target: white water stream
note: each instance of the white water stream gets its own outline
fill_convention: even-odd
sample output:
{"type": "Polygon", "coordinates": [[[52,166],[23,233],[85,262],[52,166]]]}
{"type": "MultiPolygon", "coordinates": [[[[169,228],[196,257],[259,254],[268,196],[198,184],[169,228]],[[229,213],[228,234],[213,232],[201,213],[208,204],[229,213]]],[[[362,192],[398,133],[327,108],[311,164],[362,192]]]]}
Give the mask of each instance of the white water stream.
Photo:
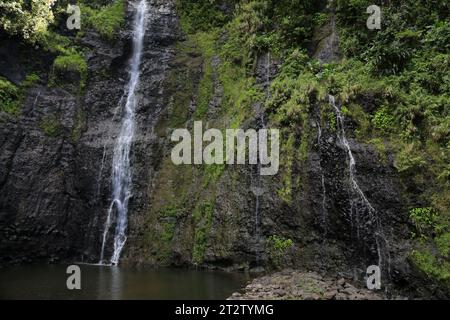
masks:
{"type": "Polygon", "coordinates": [[[146,25],[147,5],[146,0],[141,0],[137,7],[134,20],[133,37],[133,47],[132,56],[130,60],[129,82],[126,88],[127,97],[123,114],[121,128],[114,150],[112,164],[112,201],[109,208],[104,230],[100,259],[100,264],[105,264],[105,248],[110,230],[111,226],[115,224],[113,243],[113,251],[112,256],[108,262],[113,265],[118,264],[122,250],[126,242],[127,238],[126,232],[128,221],[128,204],[132,194],[132,176],[130,159],[130,155],[135,129],[135,112],[138,101],[137,102],[136,92],[140,79],[140,69],[146,25]]]}
{"type": "Polygon", "coordinates": [[[353,217],[353,211],[357,209],[357,204],[361,203],[366,210],[364,210],[367,215],[364,219],[366,222],[371,220],[375,222],[376,226],[375,234],[374,235],[376,243],[376,248],[378,256],[378,265],[381,269],[383,266],[383,255],[387,255],[387,261],[388,275],[390,272],[390,266],[389,245],[387,240],[383,233],[380,220],[377,215],[377,212],[371,204],[362,190],[359,185],[355,175],[356,171],[355,167],[356,163],[348,141],[346,135],[344,123],[344,117],[341,111],[336,104],[335,97],[329,94],[329,102],[336,112],[338,123],[337,121],[338,131],[338,138],[340,142],[346,149],[349,162],[349,175],[351,187],[357,197],[350,200],[351,208],[351,216],[352,228],[354,223],[353,218],[357,219],[356,220],[357,237],[359,241],[359,228],[365,224],[360,222],[360,214],[356,211],[355,217],[353,217]],[[384,244],[384,248],[380,241],[381,239],[384,244]]]}

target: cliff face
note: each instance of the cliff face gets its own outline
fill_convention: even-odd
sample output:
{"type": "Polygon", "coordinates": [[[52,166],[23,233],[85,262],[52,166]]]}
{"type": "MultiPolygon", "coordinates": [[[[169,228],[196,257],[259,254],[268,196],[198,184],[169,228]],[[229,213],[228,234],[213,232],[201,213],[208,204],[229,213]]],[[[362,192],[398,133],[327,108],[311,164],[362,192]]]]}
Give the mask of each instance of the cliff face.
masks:
{"type": "MultiPolygon", "coordinates": [[[[297,156],[295,151],[292,159],[281,158],[282,166],[292,160],[289,179],[293,187],[288,200],[279,195],[285,183],[282,173],[272,177],[261,177],[256,166],[228,166],[223,168],[212,166],[174,166],[170,159],[172,145],[169,140],[171,129],[188,127],[191,131],[194,120],[198,120],[198,110],[202,102],[202,82],[206,73],[210,73],[211,87],[207,102],[207,110],[201,118],[205,127],[226,128],[230,122],[229,115],[224,113],[226,102],[226,90],[220,79],[221,65],[225,64],[218,53],[207,56],[187,38],[180,40],[171,60],[168,75],[162,85],[164,106],[155,121],[154,142],[150,154],[154,156],[145,161],[149,174],[145,184],[146,202],[139,202],[143,210],[132,209],[130,220],[130,236],[125,253],[124,261],[161,265],[189,266],[193,264],[212,268],[237,269],[257,269],[273,264],[266,239],[273,234],[292,239],[295,244],[283,264],[328,272],[340,272],[363,279],[367,266],[380,263],[384,273],[402,282],[411,272],[407,262],[409,229],[407,216],[404,209],[406,199],[395,172],[392,154],[385,161],[372,146],[357,142],[351,135],[354,124],[349,120],[344,123],[349,134],[349,146],[357,164],[356,181],[377,212],[374,217],[353,189],[349,176],[348,149],[339,141],[339,134],[323,121],[320,114],[321,101],[312,102],[307,121],[311,128],[307,135],[309,147],[306,157],[297,156]]],[[[266,93],[251,105],[250,113],[240,125],[244,129],[275,125],[263,120],[269,118],[263,108],[270,83],[277,75],[281,62],[270,54],[264,53],[259,55],[251,72],[255,88],[266,93]]],[[[307,134],[300,126],[292,129],[294,136],[293,149],[299,150],[302,138],[307,134]]],[[[368,97],[369,102],[361,102],[368,109],[373,108],[368,97]]],[[[138,165],[145,156],[135,158],[138,165]]],[[[135,177],[140,181],[144,174],[135,177]]],[[[327,47],[321,50],[337,50],[327,47]]]]}
{"type": "MultiPolygon", "coordinates": [[[[1,262],[22,262],[45,258],[55,261],[76,256],[83,246],[83,240],[87,225],[91,218],[89,189],[85,190],[86,180],[80,179],[80,169],[84,166],[80,161],[80,151],[78,143],[72,139],[72,132],[85,126],[86,107],[84,101],[65,88],[50,88],[40,82],[27,90],[22,106],[22,111],[19,116],[1,113],[1,209],[1,262]],[[44,124],[51,125],[62,134],[45,133],[44,124]]],[[[13,65],[26,65],[22,62],[38,54],[32,49],[21,47],[6,56],[7,61],[12,60],[13,65]]],[[[1,43],[4,51],[14,44],[15,39],[7,39],[1,43]]],[[[23,81],[23,73],[15,76],[23,81]]]]}
{"type": "MultiPolygon", "coordinates": [[[[112,150],[120,127],[121,111],[119,101],[123,98],[127,75],[127,69],[131,48],[131,26],[134,9],[129,3],[126,13],[126,25],[119,39],[114,42],[104,40],[95,31],[88,31],[82,37],[79,44],[85,49],[89,73],[88,81],[84,92],[80,94],[77,87],[71,86],[70,74],[66,75],[69,81],[50,86],[45,83],[51,75],[44,72],[37,84],[28,89],[22,103],[20,116],[1,113],[1,197],[1,263],[24,262],[39,259],[48,259],[52,261],[69,260],[96,262],[99,258],[102,233],[110,200],[110,177],[112,150]]],[[[169,67],[174,45],[180,34],[172,2],[154,1],[149,14],[147,35],[143,57],[141,86],[138,91],[141,97],[138,112],[138,128],[133,154],[134,179],[132,208],[133,216],[141,215],[148,202],[147,189],[150,185],[152,168],[155,164],[153,127],[163,106],[165,92],[162,83],[169,67]]],[[[17,45],[18,40],[5,37],[2,43],[2,75],[18,83],[22,82],[34,56],[42,65],[42,69],[50,71],[53,58],[50,54],[40,56],[40,51],[25,45],[17,45]]]]}
{"type": "MultiPolygon", "coordinates": [[[[393,165],[393,154],[382,156],[373,146],[357,141],[353,134],[356,124],[347,118],[333,126],[324,119],[321,111],[327,103],[311,97],[306,119],[290,128],[291,147],[281,157],[281,174],[270,177],[259,176],[257,166],[175,166],[170,159],[172,129],[192,128],[194,120],[202,120],[205,126],[223,129],[230,127],[229,94],[221,74],[228,65],[216,51],[205,53],[202,42],[192,40],[182,32],[175,4],[172,0],[149,0],[150,7],[142,60],[136,133],[131,156],[133,171],[133,193],[129,209],[128,239],[122,257],[121,263],[182,266],[198,265],[210,268],[235,269],[256,269],[272,266],[274,262],[268,248],[268,236],[279,235],[294,242],[282,264],[323,272],[340,273],[362,281],[368,265],[380,265],[386,279],[400,285],[413,284],[416,278],[408,262],[410,228],[406,210],[410,201],[393,165]],[[205,75],[209,78],[208,95],[204,95],[205,75]],[[348,145],[344,144],[340,124],[344,127],[348,145]],[[354,177],[352,171],[349,150],[355,162],[354,177]],[[288,195],[282,193],[287,183],[290,187],[288,195]]],[[[97,33],[88,30],[79,40],[82,47],[87,48],[88,80],[82,95],[69,85],[47,86],[45,76],[26,91],[19,116],[0,113],[0,263],[27,262],[37,260],[98,262],[103,230],[111,195],[111,166],[114,143],[120,127],[121,105],[127,80],[127,62],[130,55],[133,5],[129,2],[126,13],[126,26],[116,43],[102,40],[97,33]]],[[[258,54],[248,76],[254,81],[252,86],[262,94],[252,101],[249,111],[238,125],[243,129],[275,126],[266,103],[270,97],[269,85],[279,72],[282,61],[266,52],[258,54]]],[[[39,59],[42,69],[51,70],[52,57],[25,46],[15,46],[16,39],[5,38],[1,43],[0,54],[8,63],[0,64],[0,74],[16,82],[23,80],[26,70],[11,71],[11,66],[29,65],[31,55],[39,59]]],[[[366,111],[376,108],[373,96],[361,96],[359,103],[366,111]]],[[[319,57],[336,56],[336,46],[325,45],[323,50],[314,54],[319,57]]],[[[214,46],[228,39],[225,31],[214,46]]],[[[332,41],[326,43],[336,44],[335,30],[331,28],[332,41]]],[[[107,256],[113,248],[106,248],[107,256]]]]}

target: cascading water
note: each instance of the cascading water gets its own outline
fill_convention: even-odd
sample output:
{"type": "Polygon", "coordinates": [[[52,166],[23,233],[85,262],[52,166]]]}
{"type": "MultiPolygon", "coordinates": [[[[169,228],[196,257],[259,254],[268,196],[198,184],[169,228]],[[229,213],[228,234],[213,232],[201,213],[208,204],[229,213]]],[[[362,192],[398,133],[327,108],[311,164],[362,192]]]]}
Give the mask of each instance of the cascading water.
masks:
{"type": "MultiPolygon", "coordinates": [[[[106,158],[108,149],[109,139],[104,143],[103,150],[103,152],[101,164],[97,179],[97,187],[96,198],[100,197],[100,195],[102,183],[103,172],[106,161],[106,158]]],[[[126,92],[124,92],[120,99],[116,109],[114,112],[112,120],[114,122],[121,108],[126,92]]]]}
{"type": "Polygon", "coordinates": [[[32,106],[32,110],[34,110],[35,107],[40,96],[41,92],[39,91],[35,98],[35,99],[32,106]]]}
{"type": "Polygon", "coordinates": [[[340,142],[346,149],[349,163],[349,176],[351,188],[356,197],[352,197],[350,200],[350,204],[351,208],[350,213],[351,224],[353,229],[356,222],[356,230],[358,241],[360,237],[360,228],[367,228],[367,225],[374,224],[374,236],[376,245],[376,249],[378,257],[378,267],[383,268],[383,256],[387,254],[387,265],[388,277],[390,274],[390,266],[389,245],[387,240],[383,233],[380,220],[377,215],[376,211],[369,201],[357,182],[355,174],[355,167],[356,163],[345,133],[344,118],[341,111],[336,104],[335,97],[329,94],[329,102],[336,112],[338,131],[338,138],[340,142]],[[362,223],[358,206],[365,208],[364,213],[368,213],[366,217],[361,217],[366,220],[362,223]],[[380,240],[383,241],[384,247],[381,243],[380,240]],[[356,221],[353,221],[354,217],[356,221]]]}
{"type": "MultiPolygon", "coordinates": [[[[323,221],[321,221],[324,232],[324,236],[326,236],[328,230],[327,228],[328,212],[326,207],[327,199],[326,191],[325,178],[324,170],[323,170],[322,166],[319,160],[319,165],[321,176],[322,198],[322,217],[321,215],[322,220],[323,221]]],[[[322,130],[321,126],[319,122],[317,122],[318,133],[317,140],[318,145],[320,149],[320,147],[322,140],[322,130]]]]}
{"type": "MultiPolygon", "coordinates": [[[[251,188],[255,196],[255,241],[256,245],[255,254],[256,266],[260,265],[259,264],[260,258],[260,253],[262,249],[260,230],[261,217],[260,210],[261,204],[260,204],[264,191],[262,184],[261,175],[261,163],[258,159],[257,171],[256,173],[257,175],[256,182],[254,183],[252,177],[252,185],[256,184],[251,188]]],[[[263,86],[265,89],[266,98],[270,97],[269,96],[270,80],[270,63],[271,61],[270,52],[267,53],[266,70],[266,78],[264,82],[263,81],[263,86]]],[[[260,129],[265,129],[266,127],[265,119],[264,114],[264,110],[260,110],[259,113],[259,125],[258,125],[260,129]]]]}
{"type": "Polygon", "coordinates": [[[348,141],[346,137],[345,129],[344,124],[344,118],[340,110],[337,106],[335,101],[335,97],[329,94],[329,101],[332,107],[335,109],[337,117],[339,134],[338,135],[339,140],[347,150],[347,155],[349,159],[349,172],[351,185],[353,189],[357,192],[371,213],[375,212],[375,210],[368,200],[363,192],[360,187],[355,177],[355,167],[356,163],[348,141]]]}
{"type": "Polygon", "coordinates": [[[132,56],[130,60],[129,82],[126,88],[127,97],[123,114],[121,129],[114,150],[112,164],[112,201],[109,208],[104,230],[100,259],[100,264],[105,264],[104,258],[105,248],[109,231],[113,222],[115,223],[115,228],[113,242],[113,252],[109,262],[115,266],[119,261],[121,253],[127,239],[126,233],[128,218],[128,204],[131,196],[132,182],[132,178],[130,162],[130,153],[134,135],[135,125],[135,112],[137,104],[136,92],[140,78],[140,71],[141,59],[146,28],[147,5],[146,0],[141,0],[137,7],[134,20],[133,37],[133,49],[132,56]]]}

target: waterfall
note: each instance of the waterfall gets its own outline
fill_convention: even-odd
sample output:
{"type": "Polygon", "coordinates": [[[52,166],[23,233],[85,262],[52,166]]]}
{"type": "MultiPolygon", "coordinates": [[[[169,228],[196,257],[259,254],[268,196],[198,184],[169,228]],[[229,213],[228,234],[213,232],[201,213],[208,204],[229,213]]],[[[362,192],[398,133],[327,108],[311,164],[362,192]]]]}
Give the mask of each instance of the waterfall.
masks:
{"type": "Polygon", "coordinates": [[[119,261],[121,253],[127,239],[126,233],[128,218],[128,206],[129,200],[132,194],[132,177],[130,161],[130,153],[134,135],[135,125],[135,113],[137,102],[136,92],[140,78],[140,68],[146,24],[147,5],[146,0],[140,0],[135,13],[133,32],[133,49],[129,67],[129,81],[125,91],[127,95],[125,106],[123,113],[121,128],[114,149],[112,164],[112,201],[109,207],[107,218],[104,229],[100,260],[100,264],[104,263],[104,253],[108,234],[112,224],[114,221],[115,225],[113,243],[113,253],[109,263],[116,265],[119,261]]]}
{"type": "MultiPolygon", "coordinates": [[[[326,236],[328,229],[327,227],[328,213],[326,206],[327,200],[326,192],[325,177],[324,171],[319,159],[319,167],[321,175],[322,198],[322,217],[321,221],[324,232],[324,236],[326,236]]],[[[322,139],[322,129],[319,121],[316,122],[318,130],[317,141],[319,149],[319,153],[320,151],[320,147],[322,139]]]]}
{"type": "MultiPolygon", "coordinates": [[[[258,156],[258,162],[256,172],[257,176],[255,181],[253,181],[253,172],[252,170],[251,179],[252,191],[255,196],[255,211],[254,215],[255,233],[255,264],[257,268],[259,266],[260,256],[262,249],[260,229],[261,219],[261,198],[263,197],[264,191],[263,182],[261,178],[261,169],[262,165],[258,156]]],[[[265,79],[262,80],[262,86],[265,91],[266,98],[268,98],[270,93],[270,65],[271,59],[270,52],[267,52],[266,60],[265,73],[265,79]]],[[[259,117],[259,122],[256,126],[260,129],[265,129],[266,127],[264,109],[259,109],[255,111],[259,117]]]]}
{"type": "Polygon", "coordinates": [[[41,91],[39,91],[35,98],[34,103],[33,101],[32,109],[30,110],[34,110],[36,105],[41,93],[41,91]]]}
{"type": "MultiPolygon", "coordinates": [[[[97,199],[100,195],[102,183],[103,172],[106,161],[106,158],[108,150],[109,139],[106,139],[108,140],[104,143],[103,150],[102,160],[101,163],[100,168],[97,179],[97,190],[96,197],[97,199]]],[[[121,97],[118,104],[116,109],[114,112],[112,120],[114,122],[116,118],[120,108],[123,102],[126,91],[124,91],[124,93],[121,97]]]]}
{"type": "Polygon", "coordinates": [[[367,228],[367,225],[371,225],[373,221],[375,227],[374,236],[378,258],[378,265],[382,270],[383,264],[383,256],[387,254],[387,263],[388,275],[390,275],[390,265],[389,244],[383,233],[380,220],[377,215],[377,211],[373,207],[360,187],[356,178],[355,171],[356,162],[347,139],[344,124],[344,117],[341,111],[336,104],[335,97],[329,94],[329,103],[334,108],[337,117],[338,135],[337,135],[340,142],[345,148],[347,152],[347,156],[349,163],[349,176],[351,189],[355,194],[357,196],[350,199],[350,207],[351,205],[350,216],[352,228],[353,230],[354,226],[353,218],[355,219],[357,235],[357,239],[360,240],[360,227],[367,228]],[[360,222],[360,215],[357,208],[358,203],[362,204],[368,214],[365,218],[364,224],[360,222]],[[355,217],[352,216],[354,211],[356,211],[355,217]],[[380,241],[380,240],[384,242],[384,248],[380,241]]]}
{"type": "MultiPolygon", "coordinates": [[[[258,183],[258,192],[255,192],[256,199],[255,210],[255,233],[257,238],[258,246],[256,257],[256,267],[260,259],[261,243],[260,225],[261,221],[260,206],[260,199],[263,195],[263,190],[261,178],[261,163],[262,162],[258,161],[258,177],[257,175],[258,183]]],[[[267,53],[266,69],[265,90],[266,100],[269,96],[270,92],[270,65],[271,61],[270,50],[267,53]]],[[[264,108],[260,115],[260,125],[262,129],[266,128],[264,108]]]]}
{"type": "Polygon", "coordinates": [[[344,118],[340,110],[337,106],[335,102],[335,97],[329,94],[329,99],[331,106],[335,109],[337,117],[338,123],[337,122],[339,132],[338,136],[339,140],[343,145],[347,151],[347,155],[349,160],[349,172],[351,185],[354,190],[359,194],[364,203],[371,213],[375,212],[375,210],[368,200],[363,192],[360,187],[355,177],[355,167],[356,163],[348,141],[346,137],[345,129],[344,124],[344,118]]]}

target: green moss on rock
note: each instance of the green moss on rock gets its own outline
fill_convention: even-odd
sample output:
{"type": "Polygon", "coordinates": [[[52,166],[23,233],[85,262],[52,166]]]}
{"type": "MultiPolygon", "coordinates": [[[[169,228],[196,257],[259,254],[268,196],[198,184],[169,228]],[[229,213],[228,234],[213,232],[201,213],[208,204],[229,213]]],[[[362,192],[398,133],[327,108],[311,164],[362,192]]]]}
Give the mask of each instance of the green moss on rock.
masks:
{"type": "Polygon", "coordinates": [[[47,116],[41,121],[40,126],[40,127],[47,136],[54,138],[58,136],[62,133],[62,128],[60,123],[57,117],[55,116],[47,116]]]}
{"type": "Polygon", "coordinates": [[[28,89],[34,85],[39,81],[39,76],[32,73],[27,75],[23,82],[18,86],[4,78],[0,77],[0,111],[1,111],[14,116],[18,116],[21,111],[21,105],[28,89]]]}
{"type": "Polygon", "coordinates": [[[104,38],[111,41],[117,38],[118,33],[124,24],[125,22],[125,9],[123,0],[117,0],[109,5],[103,6],[99,8],[93,8],[87,5],[82,4],[81,9],[83,22],[86,26],[91,27],[96,31],[104,38]]]}
{"type": "Polygon", "coordinates": [[[215,207],[214,202],[205,202],[198,204],[193,213],[193,217],[196,225],[195,230],[193,251],[192,260],[194,264],[200,264],[203,262],[209,236],[212,224],[214,209],[215,207]]]}
{"type": "Polygon", "coordinates": [[[428,250],[426,249],[422,249],[418,250],[414,250],[411,255],[411,260],[414,266],[422,272],[431,280],[441,284],[445,288],[450,292],[450,262],[437,256],[428,250]]]}
{"type": "Polygon", "coordinates": [[[60,80],[73,85],[75,81],[77,86],[81,91],[85,88],[87,80],[88,73],[88,69],[87,64],[85,60],[80,54],[76,53],[76,54],[65,55],[61,55],[56,58],[53,64],[52,73],[50,81],[50,84],[55,85],[60,80]]]}

